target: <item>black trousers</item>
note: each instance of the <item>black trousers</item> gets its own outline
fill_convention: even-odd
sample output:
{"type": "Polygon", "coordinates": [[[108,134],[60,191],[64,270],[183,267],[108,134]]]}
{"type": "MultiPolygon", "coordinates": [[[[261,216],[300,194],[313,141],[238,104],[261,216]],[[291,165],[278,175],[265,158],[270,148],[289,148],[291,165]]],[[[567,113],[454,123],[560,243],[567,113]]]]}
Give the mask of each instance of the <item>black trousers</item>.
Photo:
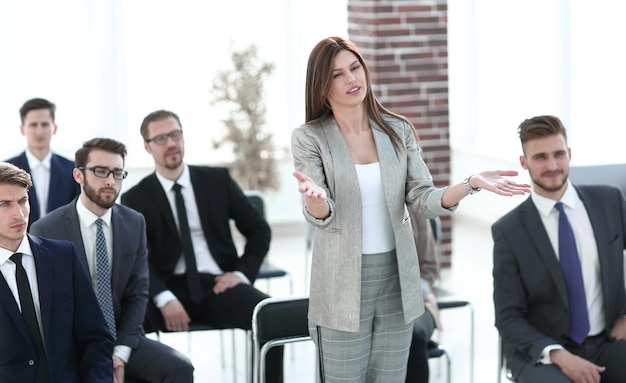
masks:
{"type": "Polygon", "coordinates": [[[424,314],[417,318],[414,324],[412,340],[408,361],[406,378],[405,383],[428,383],[429,379],[429,368],[427,350],[427,345],[435,329],[435,322],[431,313],[426,309],[424,314]]]}
{"type": "MultiPolygon", "coordinates": [[[[220,294],[214,294],[212,290],[215,283],[215,276],[208,274],[200,274],[204,297],[200,302],[194,302],[188,299],[186,282],[183,276],[172,279],[168,284],[169,289],[175,294],[185,308],[192,321],[228,328],[236,328],[251,330],[252,322],[252,316],[255,306],[262,300],[269,296],[248,284],[240,284],[220,294]]],[[[283,383],[283,347],[276,347],[268,352],[266,366],[266,382],[283,383]]],[[[151,301],[148,306],[144,327],[148,333],[166,327],[160,311],[151,301]]]]}
{"type": "MultiPolygon", "coordinates": [[[[600,366],[605,366],[606,370],[601,375],[601,379],[602,383],[621,383],[626,382],[626,363],[624,363],[624,357],[626,354],[626,341],[609,339],[604,333],[602,336],[590,337],[585,340],[581,346],[569,341],[563,346],[569,351],[600,366]]],[[[521,370],[517,380],[519,383],[542,382],[546,382],[565,383],[570,381],[561,371],[556,365],[530,364],[521,370]]]]}

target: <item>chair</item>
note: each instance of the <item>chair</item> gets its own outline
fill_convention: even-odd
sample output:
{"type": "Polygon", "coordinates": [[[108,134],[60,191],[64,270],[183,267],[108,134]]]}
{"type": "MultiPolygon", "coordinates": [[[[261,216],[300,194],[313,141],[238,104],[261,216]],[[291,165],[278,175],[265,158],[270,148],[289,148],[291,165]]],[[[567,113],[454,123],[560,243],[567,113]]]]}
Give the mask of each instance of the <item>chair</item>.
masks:
{"type": "Polygon", "coordinates": [[[501,383],[503,369],[504,370],[504,374],[507,379],[512,382],[516,381],[510,369],[506,365],[506,359],[503,352],[502,343],[502,339],[499,335],[498,342],[498,356],[499,354],[498,366],[497,383],[501,383]]]}
{"type": "Polygon", "coordinates": [[[283,298],[268,298],[258,303],[254,311],[252,321],[253,359],[253,383],[265,383],[265,360],[268,352],[271,348],[291,343],[310,340],[308,325],[308,308],[309,300],[308,296],[292,296],[283,298]]]}
{"type": "MultiPolygon", "coordinates": [[[[469,308],[470,314],[470,362],[470,382],[474,382],[474,311],[472,303],[466,300],[454,300],[449,298],[445,299],[441,298],[437,303],[440,310],[459,308],[465,307],[469,308]]],[[[449,353],[445,347],[437,340],[431,339],[428,344],[427,353],[429,358],[439,358],[443,356],[446,358],[447,382],[451,383],[451,358],[449,353]]]]}
{"type": "MultiPolygon", "coordinates": [[[[236,339],[235,328],[230,328],[215,326],[205,323],[193,322],[189,324],[188,339],[188,352],[191,353],[191,333],[195,331],[228,330],[232,330],[232,350],[233,372],[233,382],[237,382],[236,354],[236,339]]],[[[267,287],[269,291],[269,279],[287,276],[289,280],[291,294],[293,291],[293,283],[291,274],[287,271],[276,266],[269,261],[266,257],[260,268],[257,280],[264,279],[268,281],[267,287]]],[[[249,200],[260,212],[264,218],[266,217],[265,210],[265,203],[261,193],[257,191],[246,191],[245,193],[249,200]]],[[[220,343],[222,368],[226,367],[223,333],[220,333],[220,343]]],[[[157,339],[160,341],[160,332],[168,333],[173,331],[162,329],[155,331],[157,339]]],[[[247,330],[246,332],[246,340],[248,337],[247,330]]],[[[245,345],[247,350],[248,344],[245,345]]]]}

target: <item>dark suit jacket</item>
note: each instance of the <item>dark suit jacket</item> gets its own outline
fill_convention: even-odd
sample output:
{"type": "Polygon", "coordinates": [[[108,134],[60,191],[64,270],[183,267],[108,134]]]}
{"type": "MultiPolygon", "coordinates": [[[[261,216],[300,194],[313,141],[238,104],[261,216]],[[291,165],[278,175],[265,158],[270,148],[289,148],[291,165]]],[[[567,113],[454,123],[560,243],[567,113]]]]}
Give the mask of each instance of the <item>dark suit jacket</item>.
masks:
{"type": "MultiPolygon", "coordinates": [[[[268,251],[271,235],[269,225],[230,176],[226,168],[189,166],[190,176],[193,187],[203,231],[212,255],[223,271],[241,271],[252,283],[256,279],[261,265],[268,251]],[[247,239],[243,255],[239,258],[231,233],[230,220],[233,220],[238,230],[247,239]]],[[[151,274],[150,285],[150,297],[170,288],[167,283],[174,277],[174,268],[182,252],[181,241],[167,197],[154,172],[121,196],[122,203],[142,213],[146,221],[150,270],[151,274]]]]}
{"type": "MultiPolygon", "coordinates": [[[[59,155],[53,153],[51,157],[50,170],[50,184],[48,197],[47,212],[50,212],[55,209],[72,201],[80,192],[80,185],[74,180],[73,176],[74,162],[67,159],[59,155]]],[[[41,212],[36,193],[37,185],[33,185],[28,191],[30,205],[31,209],[29,222],[29,226],[40,218],[41,212]]],[[[31,173],[25,151],[20,154],[5,161],[13,164],[30,173],[31,173]]]]}
{"type": "MultiPolygon", "coordinates": [[[[145,227],[145,222],[142,215],[124,206],[115,204],[112,208],[111,223],[112,221],[113,244],[111,284],[117,334],[116,344],[129,346],[134,349],[143,335],[142,325],[148,300],[148,287],[149,281],[148,272],[145,227]]],[[[76,207],[77,198],[71,203],[61,207],[34,223],[31,229],[32,234],[50,238],[68,240],[74,243],[77,247],[81,262],[85,270],[89,270],[76,207]]]]}
{"type": "MultiPolygon", "coordinates": [[[[529,199],[498,220],[492,227],[494,246],[494,296],[496,325],[502,337],[503,349],[509,367],[516,377],[525,364],[536,362],[544,348],[550,344],[565,344],[569,330],[568,307],[566,290],[558,260],[534,203],[529,199]]],[[[626,203],[621,190],[608,186],[582,186],[575,188],[586,209],[594,231],[598,252],[605,318],[605,329],[611,329],[615,320],[626,313],[626,300],[624,282],[624,250],[626,246],[626,203]]]]}
{"type": "MultiPolygon", "coordinates": [[[[46,347],[51,382],[75,383],[86,382],[113,382],[113,368],[111,356],[113,351],[113,340],[110,334],[88,277],[79,261],[75,246],[71,242],[51,240],[28,235],[36,266],[44,337],[46,347]]],[[[35,350],[19,308],[2,274],[0,274],[0,381],[14,383],[33,382],[35,369],[29,362],[35,359],[35,350]]]]}

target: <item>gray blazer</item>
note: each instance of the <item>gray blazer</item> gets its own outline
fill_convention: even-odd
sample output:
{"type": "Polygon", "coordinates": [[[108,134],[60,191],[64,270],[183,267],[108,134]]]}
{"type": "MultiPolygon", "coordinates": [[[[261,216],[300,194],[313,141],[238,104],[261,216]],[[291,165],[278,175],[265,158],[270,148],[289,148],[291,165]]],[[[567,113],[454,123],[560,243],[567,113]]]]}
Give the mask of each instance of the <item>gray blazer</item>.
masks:
{"type": "MultiPolygon", "coordinates": [[[[116,322],[117,335],[116,344],[129,346],[135,350],[139,341],[139,337],[143,336],[143,323],[148,297],[149,278],[148,273],[146,238],[146,226],[144,218],[141,214],[123,205],[114,204],[111,217],[113,237],[113,245],[111,283],[113,303],[116,322]]],[[[50,238],[68,240],[74,243],[78,251],[79,257],[85,269],[89,270],[76,207],[77,197],[73,202],[58,208],[35,222],[31,228],[30,232],[35,235],[50,238]]]]}
{"type": "MultiPolygon", "coordinates": [[[[309,320],[317,325],[344,331],[358,331],[360,314],[362,236],[362,207],[357,173],[348,147],[335,120],[331,119],[324,123],[304,124],[292,132],[292,152],[296,170],[310,177],[327,192],[330,214],[325,220],[316,219],[303,209],[304,216],[315,228],[315,239],[313,244],[310,293],[309,320]]],[[[405,149],[397,153],[390,139],[374,122],[370,120],[378,153],[386,201],[395,236],[396,250],[405,320],[407,324],[424,312],[423,299],[421,294],[419,265],[410,220],[406,206],[412,208],[420,218],[428,218],[451,213],[456,208],[446,209],[441,206],[441,199],[445,189],[434,187],[431,176],[416,145],[412,127],[399,119],[388,117],[394,128],[404,141],[405,149]]]]}

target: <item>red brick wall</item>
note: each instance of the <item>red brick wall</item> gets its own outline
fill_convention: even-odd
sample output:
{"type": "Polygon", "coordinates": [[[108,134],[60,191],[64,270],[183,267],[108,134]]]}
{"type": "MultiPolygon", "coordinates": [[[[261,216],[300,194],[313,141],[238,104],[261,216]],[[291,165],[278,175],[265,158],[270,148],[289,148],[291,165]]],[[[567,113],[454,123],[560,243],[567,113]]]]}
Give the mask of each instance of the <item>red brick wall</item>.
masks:
{"type": "MultiPolygon", "coordinates": [[[[437,186],[449,185],[450,179],[449,110],[448,93],[447,9],[447,0],[348,0],[348,36],[357,46],[364,57],[372,74],[373,88],[382,104],[394,112],[404,115],[414,124],[420,137],[425,159],[437,186]]],[[[451,217],[442,217],[443,237],[442,265],[448,267],[451,263],[451,217]]]]}

